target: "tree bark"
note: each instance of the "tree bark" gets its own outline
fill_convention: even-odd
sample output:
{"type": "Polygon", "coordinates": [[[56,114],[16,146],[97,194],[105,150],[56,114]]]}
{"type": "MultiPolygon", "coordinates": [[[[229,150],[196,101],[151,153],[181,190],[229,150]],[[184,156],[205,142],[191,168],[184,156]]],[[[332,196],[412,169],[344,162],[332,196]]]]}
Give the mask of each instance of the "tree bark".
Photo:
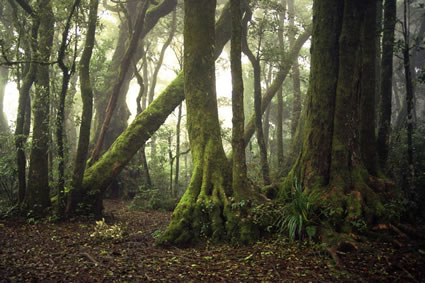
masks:
{"type": "Polygon", "coordinates": [[[80,83],[80,87],[83,106],[78,144],[71,184],[71,190],[67,197],[67,202],[65,211],[65,215],[69,216],[74,213],[78,203],[82,202],[82,197],[81,188],[86,165],[87,158],[90,139],[90,134],[92,118],[93,100],[93,93],[90,78],[90,62],[95,41],[96,22],[97,20],[98,0],[90,0],[89,19],[88,28],[83,51],[79,65],[80,83]]]}
{"type": "Polygon", "coordinates": [[[264,136],[262,120],[262,114],[261,85],[261,69],[260,65],[259,60],[252,52],[249,48],[247,40],[247,31],[245,30],[243,35],[242,42],[242,49],[244,53],[248,58],[253,68],[254,76],[254,118],[255,116],[254,122],[256,134],[257,142],[259,147],[260,155],[260,164],[262,175],[264,185],[268,185],[271,183],[270,178],[270,172],[267,159],[267,150],[264,136]]]}
{"type": "Polygon", "coordinates": [[[243,86],[241,56],[242,24],[242,17],[240,0],[231,0],[232,24],[231,49],[231,65],[232,87],[232,150],[234,154],[232,169],[232,188],[238,198],[240,197],[239,194],[245,193],[245,188],[247,184],[247,172],[245,150],[245,146],[243,138],[244,125],[243,86]]]}
{"type": "Polygon", "coordinates": [[[32,17],[31,37],[30,39],[31,50],[29,52],[28,58],[31,63],[26,63],[26,70],[22,84],[19,90],[18,111],[16,121],[15,138],[15,142],[17,158],[18,182],[18,203],[22,204],[24,200],[26,191],[26,165],[25,144],[28,138],[31,121],[30,91],[35,79],[35,77],[37,70],[37,64],[32,59],[37,51],[37,43],[38,31],[40,23],[38,17],[32,17]]]}
{"type": "Polygon", "coordinates": [[[135,29],[131,37],[129,45],[124,55],[119,67],[118,72],[118,77],[115,83],[112,88],[111,95],[108,105],[106,109],[106,116],[101,128],[100,133],[95,146],[92,153],[89,161],[89,165],[90,165],[97,161],[101,152],[102,147],[105,135],[110,123],[112,116],[117,105],[117,101],[119,97],[121,88],[123,84],[129,68],[127,67],[131,65],[133,55],[135,51],[139,41],[140,36],[143,30],[143,26],[147,9],[148,9],[149,3],[150,2],[146,1],[143,6],[139,15],[137,21],[135,25],[135,29]]]}
{"type": "MultiPolygon", "coordinates": [[[[121,171],[124,167],[152,135],[164,122],[168,116],[184,99],[183,82],[183,72],[180,72],[177,77],[169,85],[148,107],[145,111],[138,115],[125,131],[120,135],[110,148],[98,161],[85,171],[82,187],[82,193],[91,196],[84,198],[88,205],[92,203],[93,213],[97,215],[101,215],[101,209],[95,205],[102,197],[103,192],[110,183],[121,171]]],[[[216,40],[214,52],[215,59],[219,56],[226,42],[229,40],[231,32],[231,22],[230,7],[228,4],[223,11],[216,25],[216,40]]]]}
{"type": "Polygon", "coordinates": [[[61,91],[59,97],[59,103],[56,124],[56,131],[58,162],[58,173],[57,196],[57,209],[58,215],[63,216],[65,205],[64,193],[65,187],[65,163],[64,140],[66,137],[66,132],[64,132],[65,126],[65,103],[71,77],[75,70],[75,62],[77,54],[75,49],[71,67],[66,66],[64,62],[65,54],[68,43],[68,37],[72,18],[75,11],[81,0],[75,0],[72,6],[66,22],[64,30],[62,34],[62,39],[58,54],[58,64],[62,72],[62,82],[61,91]]]}
{"type": "MultiPolygon", "coordinates": [[[[23,205],[27,211],[31,211],[36,215],[41,215],[50,204],[49,187],[48,145],[49,137],[49,108],[50,104],[49,97],[50,92],[49,65],[43,64],[38,64],[35,80],[35,95],[32,108],[34,120],[28,179],[28,187],[26,191],[23,205]]],[[[54,17],[50,0],[43,0],[38,3],[37,16],[40,22],[38,37],[38,52],[35,56],[36,60],[45,63],[49,62],[53,41],[54,17]]]]}
{"type": "Polygon", "coordinates": [[[345,1],[334,0],[330,1],[315,1],[313,5],[313,35],[312,39],[310,83],[304,112],[305,117],[302,150],[296,162],[283,185],[283,190],[290,190],[294,180],[303,185],[307,193],[314,192],[321,194],[327,206],[332,207],[333,211],[339,211],[336,216],[328,216],[320,232],[324,239],[332,237],[334,230],[349,233],[353,230],[352,221],[361,218],[367,223],[372,223],[383,212],[383,206],[380,201],[378,194],[373,190],[372,177],[364,161],[361,157],[361,144],[359,140],[361,125],[359,121],[362,116],[360,106],[361,97],[364,96],[361,80],[366,74],[362,67],[364,62],[361,51],[361,31],[369,27],[365,23],[370,23],[373,13],[366,12],[369,5],[374,4],[366,0],[356,1],[345,1]]]}
{"type": "MultiPolygon", "coordinates": [[[[122,24],[122,29],[120,29],[120,37],[108,71],[111,75],[105,80],[106,82],[99,92],[103,96],[95,96],[95,105],[96,111],[94,125],[94,142],[98,139],[102,125],[105,119],[105,110],[107,106],[107,100],[111,95],[113,87],[117,80],[116,71],[119,67],[124,55],[129,37],[129,33],[128,28],[129,24],[122,24]]],[[[133,76],[134,68],[129,68],[122,84],[119,94],[115,114],[108,129],[105,134],[102,152],[108,149],[113,142],[127,127],[127,120],[130,115],[125,98],[128,90],[129,84],[133,76]]],[[[164,0],[157,5],[151,6],[146,13],[145,20],[143,25],[143,29],[139,37],[139,41],[142,41],[144,37],[148,34],[161,18],[167,15],[174,10],[177,4],[177,0],[164,0]]],[[[138,9],[135,8],[140,1],[128,1],[127,6],[130,18],[134,20],[137,16],[138,9]]],[[[133,56],[133,62],[137,62],[143,57],[145,53],[140,43],[133,56]]],[[[145,4],[141,3],[142,7],[145,4]]]]}
{"type": "Polygon", "coordinates": [[[360,107],[360,149],[363,162],[371,176],[378,176],[378,168],[376,136],[375,132],[376,130],[376,80],[376,43],[378,40],[378,34],[376,29],[377,13],[377,1],[368,1],[366,8],[365,17],[362,28],[360,41],[361,47],[361,78],[360,82],[361,86],[360,107]]]}
{"type": "Polygon", "coordinates": [[[396,0],[385,0],[384,7],[384,24],[383,28],[382,51],[380,82],[381,82],[380,89],[380,95],[379,114],[380,114],[377,144],[377,151],[381,168],[385,168],[386,162],[388,157],[390,134],[391,130],[392,96],[393,58],[394,40],[394,35],[396,20],[396,0]]]}
{"type": "Polygon", "coordinates": [[[180,148],[181,144],[180,140],[181,136],[181,130],[182,110],[182,104],[180,104],[178,108],[177,120],[176,129],[176,165],[174,183],[174,189],[172,197],[177,199],[177,195],[179,187],[179,183],[180,163],[180,148]]]}
{"type": "Polygon", "coordinates": [[[5,88],[7,84],[8,80],[8,76],[9,70],[8,68],[4,66],[0,66],[0,134],[5,134],[9,132],[9,128],[7,118],[4,112],[3,101],[4,103],[5,88]]]}
{"type": "Polygon", "coordinates": [[[185,13],[184,36],[185,43],[184,56],[184,85],[187,110],[187,121],[190,144],[194,168],[191,181],[184,195],[174,211],[170,224],[159,240],[158,244],[167,244],[182,245],[198,241],[202,238],[210,238],[214,241],[229,240],[247,242],[252,242],[255,236],[255,229],[251,229],[248,222],[233,211],[230,197],[237,195],[231,190],[230,168],[222,146],[215,88],[214,25],[216,0],[185,0],[185,13]]]}
{"type": "MultiPolygon", "coordinates": [[[[292,67],[293,93],[294,93],[292,109],[291,128],[291,136],[294,137],[299,121],[301,110],[301,100],[300,77],[300,73],[298,61],[298,58],[296,58],[293,63],[292,67]]],[[[294,0],[288,0],[288,10],[289,26],[288,37],[290,48],[294,48],[296,31],[295,22],[295,15],[294,0]]]]}
{"type": "Polygon", "coordinates": [[[407,120],[407,158],[409,169],[409,186],[412,192],[414,188],[415,170],[413,155],[413,143],[414,121],[414,91],[412,77],[412,70],[410,54],[410,27],[409,23],[410,17],[409,10],[410,12],[409,1],[404,0],[404,13],[403,36],[404,42],[402,51],[403,53],[403,61],[405,77],[406,89],[407,120]]]}

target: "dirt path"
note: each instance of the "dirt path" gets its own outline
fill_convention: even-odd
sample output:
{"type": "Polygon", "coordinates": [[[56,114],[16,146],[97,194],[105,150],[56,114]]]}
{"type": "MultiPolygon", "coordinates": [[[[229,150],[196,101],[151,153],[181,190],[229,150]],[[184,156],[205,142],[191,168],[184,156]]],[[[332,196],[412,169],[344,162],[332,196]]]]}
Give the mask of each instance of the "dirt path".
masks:
{"type": "Polygon", "coordinates": [[[207,244],[203,247],[183,249],[165,249],[154,247],[154,237],[166,228],[171,213],[151,211],[138,212],[128,210],[128,203],[120,201],[105,201],[106,214],[110,216],[107,221],[110,225],[117,225],[125,232],[121,240],[101,240],[90,236],[95,230],[95,221],[78,221],[55,224],[41,223],[33,225],[0,220],[0,282],[146,282],[153,281],[176,282],[328,282],[342,281],[389,282],[425,282],[425,243],[404,239],[397,239],[402,246],[397,246],[381,239],[359,243],[359,249],[348,253],[340,253],[341,266],[337,268],[333,264],[331,258],[316,245],[302,245],[290,243],[284,240],[266,240],[251,247],[213,246],[207,244]]]}

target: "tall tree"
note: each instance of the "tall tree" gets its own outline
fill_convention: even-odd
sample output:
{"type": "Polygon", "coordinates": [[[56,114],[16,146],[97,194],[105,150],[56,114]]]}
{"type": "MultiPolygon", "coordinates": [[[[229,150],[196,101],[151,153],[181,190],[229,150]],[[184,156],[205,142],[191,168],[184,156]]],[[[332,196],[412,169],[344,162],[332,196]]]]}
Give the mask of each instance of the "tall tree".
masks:
{"type": "Polygon", "coordinates": [[[81,117],[80,131],[77,150],[71,184],[71,190],[67,197],[67,201],[65,215],[70,215],[75,210],[77,205],[81,200],[81,187],[86,166],[90,137],[90,132],[92,120],[93,102],[93,92],[90,79],[90,62],[95,41],[95,35],[97,18],[98,0],[90,0],[88,28],[83,51],[79,64],[80,85],[83,107],[81,117]]]}
{"type": "Polygon", "coordinates": [[[65,103],[71,77],[75,70],[75,63],[77,55],[77,46],[75,45],[74,53],[71,66],[67,66],[64,62],[66,49],[68,44],[68,37],[72,22],[73,15],[81,1],[79,0],[75,0],[66,21],[58,54],[58,64],[62,72],[62,85],[59,97],[59,104],[56,122],[56,132],[58,161],[58,165],[57,204],[57,210],[59,215],[63,213],[65,202],[64,198],[65,184],[65,161],[64,142],[66,135],[64,132],[65,126],[65,103]]]}
{"type": "Polygon", "coordinates": [[[233,115],[232,120],[232,149],[233,153],[232,176],[232,187],[235,192],[245,192],[240,188],[245,188],[247,184],[247,174],[245,150],[245,146],[243,137],[244,125],[243,89],[242,69],[241,58],[242,23],[242,17],[240,0],[231,0],[232,24],[231,49],[231,65],[232,87],[232,111],[233,115]]]}
{"type": "Polygon", "coordinates": [[[414,118],[415,105],[414,104],[414,92],[412,74],[412,68],[410,54],[410,22],[409,24],[410,16],[410,0],[403,0],[403,21],[404,19],[403,28],[403,46],[402,50],[403,56],[403,62],[405,78],[406,88],[407,121],[407,155],[409,170],[409,185],[410,189],[413,189],[414,183],[415,173],[413,155],[414,151],[413,146],[414,118]]]}
{"type": "Polygon", "coordinates": [[[392,88],[393,66],[394,33],[396,21],[396,0],[385,0],[384,7],[383,40],[382,38],[382,55],[381,64],[380,85],[379,126],[377,145],[377,150],[379,157],[380,166],[384,168],[388,157],[389,141],[391,126],[391,119],[392,107],[391,103],[392,99],[392,88]]]}
{"type": "MultiPolygon", "coordinates": [[[[191,181],[185,193],[175,210],[169,226],[158,242],[165,244],[185,244],[198,241],[202,236],[211,237],[214,241],[228,239],[247,242],[251,241],[255,231],[251,230],[248,224],[232,210],[231,197],[242,196],[242,191],[233,191],[231,185],[230,169],[222,146],[217,106],[215,85],[214,44],[215,33],[214,28],[216,2],[209,0],[185,0],[185,10],[184,33],[185,44],[184,55],[184,76],[185,94],[187,109],[187,123],[191,150],[194,168],[191,181]]],[[[238,190],[245,190],[248,188],[238,188],[238,190]]]]}
{"type": "MultiPolygon", "coordinates": [[[[262,110],[261,87],[261,69],[259,57],[259,52],[256,57],[250,49],[247,40],[247,32],[245,29],[244,32],[242,42],[242,49],[245,55],[247,56],[251,63],[253,68],[254,76],[254,122],[257,141],[259,147],[260,155],[260,163],[264,186],[270,184],[270,172],[268,163],[267,158],[267,151],[264,134],[262,120],[262,116],[263,112],[262,110]]],[[[261,35],[257,46],[261,47],[261,35]]],[[[267,109],[267,105],[263,108],[267,109]]]]}
{"type": "Polygon", "coordinates": [[[5,133],[7,133],[9,129],[7,119],[5,115],[3,105],[5,92],[5,88],[8,81],[8,77],[9,69],[5,66],[0,66],[0,134],[5,133]]]}
{"type": "Polygon", "coordinates": [[[335,211],[339,211],[337,216],[327,220],[328,225],[320,232],[324,238],[333,236],[327,233],[336,230],[348,233],[352,231],[351,220],[361,217],[370,223],[378,215],[383,207],[374,188],[373,179],[362,157],[361,144],[359,138],[362,118],[361,103],[362,96],[371,94],[363,93],[362,80],[366,73],[363,64],[362,30],[369,33],[368,26],[376,16],[372,13],[366,12],[377,2],[368,0],[354,1],[329,0],[329,1],[313,1],[313,35],[312,39],[310,84],[304,112],[304,136],[301,152],[295,164],[285,181],[283,188],[288,190],[295,180],[303,185],[307,193],[311,191],[321,193],[323,197],[335,211]]]}
{"type": "Polygon", "coordinates": [[[38,35],[38,48],[34,58],[38,62],[37,71],[35,78],[35,94],[32,109],[34,119],[32,139],[32,144],[30,156],[30,161],[28,177],[28,187],[25,194],[24,205],[27,209],[32,210],[36,214],[42,213],[42,211],[50,205],[49,186],[49,182],[48,178],[49,174],[48,162],[49,138],[49,106],[50,86],[49,63],[53,41],[54,17],[50,0],[40,0],[37,4],[37,16],[40,23],[38,35]]]}
{"type": "MultiPolygon", "coordinates": [[[[184,99],[183,82],[183,72],[180,72],[177,76],[161,94],[148,106],[146,110],[140,113],[129,126],[117,139],[106,153],[94,164],[85,170],[82,187],[82,195],[81,203],[91,204],[92,212],[96,215],[100,216],[103,207],[96,205],[101,203],[103,193],[106,188],[128,163],[136,153],[160,126],[164,123],[166,119],[172,112],[184,99]]],[[[231,33],[231,22],[230,7],[228,4],[223,11],[216,25],[217,34],[216,39],[214,56],[217,58],[221,52],[225,44],[229,40],[231,33]]]]}
{"type": "MultiPolygon", "coordinates": [[[[292,68],[293,93],[294,97],[293,98],[292,112],[291,127],[291,135],[293,138],[297,129],[301,111],[301,100],[300,77],[300,69],[299,71],[298,57],[294,62],[292,68]]],[[[290,48],[294,47],[295,40],[295,36],[297,32],[295,25],[295,9],[294,0],[288,0],[288,12],[289,24],[288,37],[290,48]]]]}
{"type": "Polygon", "coordinates": [[[110,98],[107,106],[104,120],[98,137],[94,148],[89,161],[90,165],[97,161],[101,152],[105,135],[110,123],[112,116],[117,105],[117,103],[120,93],[121,88],[124,82],[129,69],[128,66],[130,66],[133,58],[134,53],[138,45],[139,40],[140,36],[143,31],[143,27],[144,25],[146,12],[149,6],[149,1],[145,1],[139,14],[136,22],[134,31],[130,39],[130,42],[126,50],[121,62],[119,66],[117,79],[115,83],[113,84],[110,98]]]}

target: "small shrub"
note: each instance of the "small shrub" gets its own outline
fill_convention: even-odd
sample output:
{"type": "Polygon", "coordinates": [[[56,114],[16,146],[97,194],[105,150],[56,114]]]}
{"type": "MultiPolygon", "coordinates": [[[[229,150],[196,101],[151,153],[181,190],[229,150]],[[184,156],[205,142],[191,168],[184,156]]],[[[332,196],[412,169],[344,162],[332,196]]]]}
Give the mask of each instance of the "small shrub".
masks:
{"type": "Polygon", "coordinates": [[[122,229],[119,225],[115,224],[113,225],[109,225],[106,223],[104,218],[103,217],[101,221],[96,221],[96,225],[94,231],[90,236],[96,239],[97,240],[122,240],[123,238],[124,233],[122,229]]]}

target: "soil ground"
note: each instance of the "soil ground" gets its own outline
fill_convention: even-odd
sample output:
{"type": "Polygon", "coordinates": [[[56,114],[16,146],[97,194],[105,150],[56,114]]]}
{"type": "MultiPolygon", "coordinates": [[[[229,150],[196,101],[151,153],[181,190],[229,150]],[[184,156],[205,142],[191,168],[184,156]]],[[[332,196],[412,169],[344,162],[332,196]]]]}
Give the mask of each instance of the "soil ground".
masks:
{"type": "Polygon", "coordinates": [[[248,247],[238,247],[226,245],[213,246],[207,243],[197,248],[160,248],[154,246],[155,236],[166,228],[172,213],[153,211],[133,211],[128,209],[129,202],[106,200],[105,205],[108,224],[120,226],[125,233],[122,239],[101,240],[96,237],[91,237],[96,225],[95,221],[78,221],[59,223],[43,223],[31,224],[7,220],[0,220],[0,282],[148,282],[152,281],[175,282],[414,282],[425,282],[425,242],[421,240],[414,240],[389,231],[377,233],[383,235],[372,240],[363,240],[358,242],[358,248],[347,252],[338,252],[341,263],[336,266],[328,253],[317,244],[302,244],[282,239],[268,239],[248,247]]]}

